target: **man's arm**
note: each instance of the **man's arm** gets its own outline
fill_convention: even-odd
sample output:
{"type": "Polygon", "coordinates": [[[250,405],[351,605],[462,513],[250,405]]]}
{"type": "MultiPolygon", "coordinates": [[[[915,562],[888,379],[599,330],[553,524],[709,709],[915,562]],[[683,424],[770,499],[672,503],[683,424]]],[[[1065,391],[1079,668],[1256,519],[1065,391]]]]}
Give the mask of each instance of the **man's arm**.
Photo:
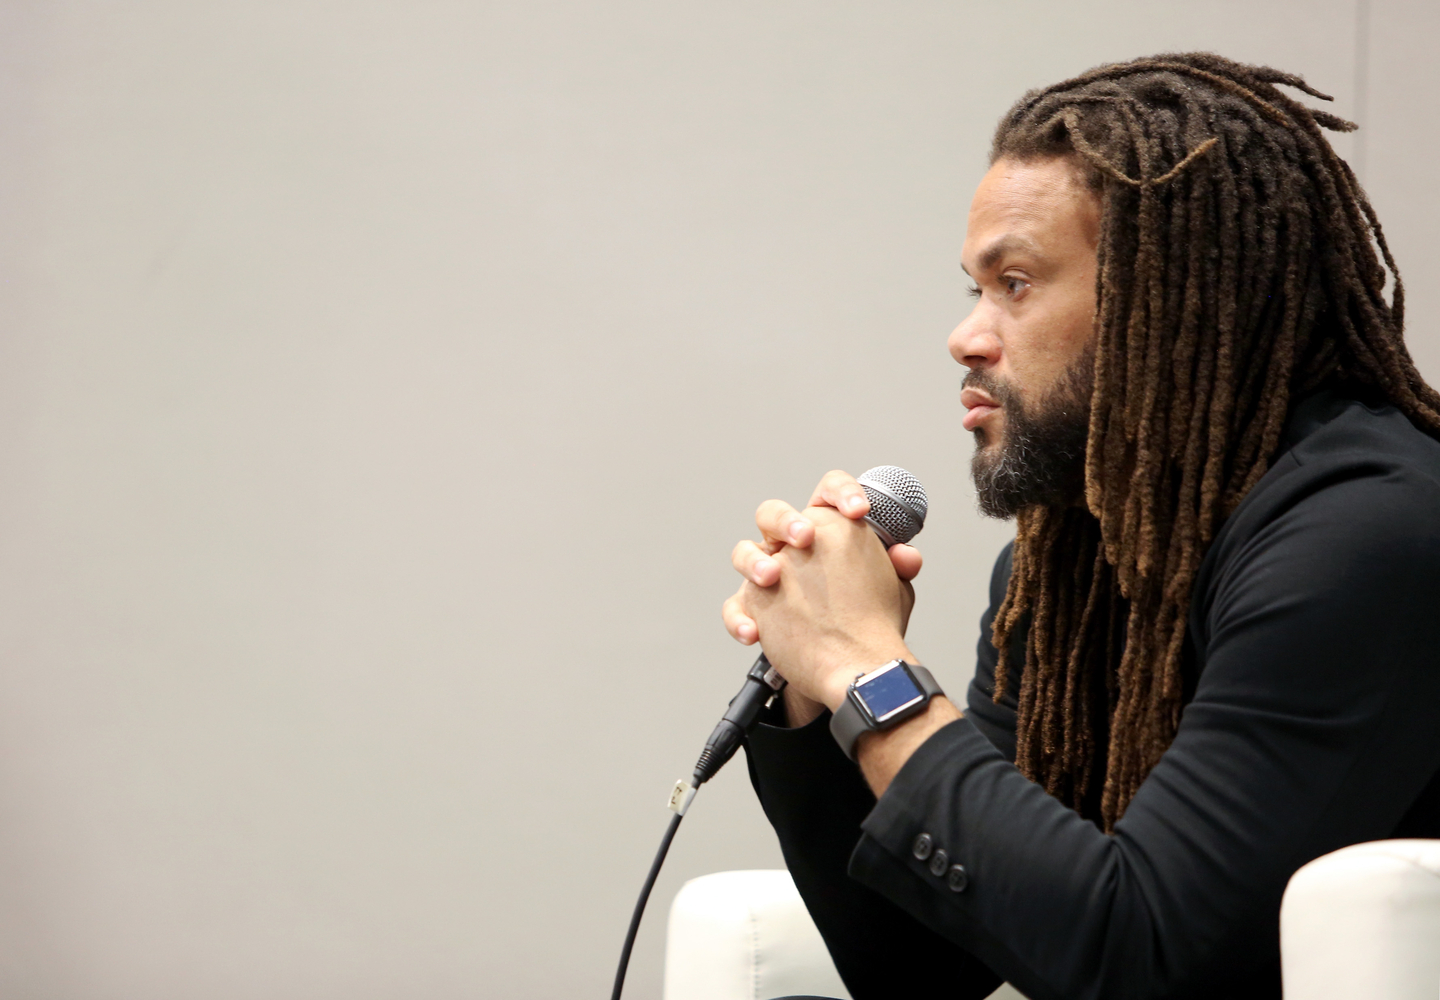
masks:
{"type": "MultiPolygon", "coordinates": [[[[766,814],[777,834],[787,867],[853,1000],[982,1000],[1000,985],[1000,978],[966,950],[914,918],[880,892],[850,877],[847,871],[866,816],[876,803],[855,765],[842,754],[828,732],[829,716],[826,712],[801,729],[761,724],[747,737],[746,750],[751,779],[766,814]]],[[[772,715],[772,724],[784,721],[772,715]]]]}
{"type": "MultiPolygon", "coordinates": [[[[989,607],[980,623],[976,671],[967,693],[967,712],[982,734],[1009,761],[1014,762],[1016,750],[1016,693],[1020,687],[1020,672],[1023,662],[1024,629],[1018,632],[1005,667],[1010,673],[1008,693],[999,705],[993,699],[1000,657],[991,640],[993,621],[1006,592],[1013,563],[1013,542],[1004,547],[994,566],[989,587],[989,607]]],[[[857,747],[859,761],[867,783],[877,797],[883,795],[893,779],[913,753],[936,732],[961,716],[954,705],[945,698],[934,698],[924,713],[889,731],[862,735],[857,747]]]]}
{"type": "Polygon", "coordinates": [[[1429,522],[1437,497],[1387,497],[1360,482],[1336,484],[1292,507],[1239,547],[1213,587],[1205,619],[1206,665],[1173,743],[1143,784],[1111,837],[1022,776],[966,718],[941,729],[911,754],[865,822],[850,874],[975,954],[1033,998],[1278,995],[1278,909],[1288,877],[1305,862],[1347,844],[1388,837],[1440,764],[1431,716],[1440,694],[1434,650],[1440,649],[1440,528],[1429,522]],[[922,831],[967,871],[968,883],[959,893],[912,855],[911,845],[922,831]]]}

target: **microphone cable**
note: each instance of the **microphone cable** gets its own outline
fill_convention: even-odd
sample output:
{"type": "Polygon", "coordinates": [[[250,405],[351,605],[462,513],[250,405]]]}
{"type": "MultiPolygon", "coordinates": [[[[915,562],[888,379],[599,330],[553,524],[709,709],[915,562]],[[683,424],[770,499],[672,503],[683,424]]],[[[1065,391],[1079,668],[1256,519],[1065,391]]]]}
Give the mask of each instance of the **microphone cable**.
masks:
{"type": "Polygon", "coordinates": [[[668,807],[675,813],[667,828],[640,892],[623,945],[610,1000],[620,1000],[633,947],[647,902],[679,826],[701,785],[710,779],[731,759],[760,713],[786,685],[762,652],[748,672],[742,689],[730,702],[726,712],[705,744],[689,781],[679,779],[671,792],[668,807]]]}

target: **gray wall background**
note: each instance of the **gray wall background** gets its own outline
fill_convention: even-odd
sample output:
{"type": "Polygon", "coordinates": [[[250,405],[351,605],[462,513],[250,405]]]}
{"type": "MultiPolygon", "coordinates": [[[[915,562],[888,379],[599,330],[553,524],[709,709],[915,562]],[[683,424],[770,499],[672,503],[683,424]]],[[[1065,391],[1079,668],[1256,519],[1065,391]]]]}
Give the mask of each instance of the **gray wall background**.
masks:
{"type": "MultiPolygon", "coordinates": [[[[1106,61],[1167,49],[1208,48],[1304,73],[1365,129],[1335,142],[1361,169],[1411,286],[1411,343],[1422,370],[1440,379],[1436,231],[1436,6],[1417,0],[945,3],[763,2],[84,2],[0,2],[0,986],[11,999],[604,996],[633,897],[665,823],[668,786],[687,769],[750,658],[721,631],[717,606],[734,585],[727,553],[763,497],[803,499],[823,471],[899,462],[922,476],[934,498],[912,643],[952,691],[966,683],[989,566],[1009,529],[974,514],[948,331],[968,307],[957,262],[965,215],[994,119],[1023,91],[1106,61]]],[[[630,997],[658,997],[665,905],[683,879],[714,870],[782,863],[738,765],[698,799],[659,885],[635,960],[630,997]]]]}

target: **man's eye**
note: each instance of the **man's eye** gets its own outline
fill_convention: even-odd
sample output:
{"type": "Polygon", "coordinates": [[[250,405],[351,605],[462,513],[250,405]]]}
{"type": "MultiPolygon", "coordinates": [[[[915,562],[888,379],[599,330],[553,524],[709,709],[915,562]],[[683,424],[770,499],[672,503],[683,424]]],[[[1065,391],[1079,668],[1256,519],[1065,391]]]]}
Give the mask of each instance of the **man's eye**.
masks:
{"type": "Polygon", "coordinates": [[[1024,280],[1017,277],[1006,277],[1004,281],[1007,291],[1012,297],[1019,294],[1030,285],[1024,280]]]}
{"type": "Polygon", "coordinates": [[[979,298],[981,295],[981,291],[977,285],[971,283],[966,290],[968,295],[973,298],[979,298]]]}

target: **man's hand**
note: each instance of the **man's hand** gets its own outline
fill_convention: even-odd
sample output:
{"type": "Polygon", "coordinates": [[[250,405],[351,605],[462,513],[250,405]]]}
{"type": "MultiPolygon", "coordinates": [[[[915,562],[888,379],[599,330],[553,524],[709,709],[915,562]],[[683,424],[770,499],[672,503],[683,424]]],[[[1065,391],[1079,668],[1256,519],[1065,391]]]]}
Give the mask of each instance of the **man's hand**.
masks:
{"type": "Polygon", "coordinates": [[[849,672],[838,685],[839,697],[857,672],[898,656],[907,656],[902,637],[914,596],[908,582],[921,570],[922,558],[915,548],[896,544],[887,553],[863,518],[870,508],[863,488],[848,474],[836,471],[825,475],[803,513],[776,499],[762,504],[755,515],[762,541],[741,541],[732,552],[732,563],[748,582],[725,603],[722,613],[728,631],[747,646],[763,635],[767,656],[788,682],[786,705],[791,725],[801,725],[819,715],[823,704],[834,709],[840,700],[826,695],[836,670],[849,672]]]}
{"type": "Polygon", "coordinates": [[[846,687],[856,676],[888,660],[909,655],[903,636],[913,602],[911,583],[898,578],[882,544],[868,524],[844,517],[830,508],[807,508],[803,513],[813,526],[813,542],[806,548],[786,547],[771,557],[781,567],[777,584],[767,587],[744,583],[739,596],[742,611],[755,621],[768,658],[799,693],[834,710],[844,698],[846,687]]]}
{"type": "MultiPolygon", "coordinates": [[[[788,682],[783,698],[790,726],[802,726],[814,720],[826,708],[838,708],[853,677],[896,657],[919,663],[903,641],[914,596],[910,582],[922,567],[918,550],[901,544],[885,550],[871,528],[861,520],[870,508],[862,487],[845,472],[827,473],[803,513],[778,500],[767,501],[756,511],[762,542],[739,542],[731,559],[747,582],[725,603],[722,615],[730,633],[747,646],[762,638],[768,659],[788,682]]],[[[857,747],[862,773],[878,798],[908,759],[935,732],[961,716],[945,697],[937,697],[918,715],[890,730],[862,735],[857,747]]]]}

